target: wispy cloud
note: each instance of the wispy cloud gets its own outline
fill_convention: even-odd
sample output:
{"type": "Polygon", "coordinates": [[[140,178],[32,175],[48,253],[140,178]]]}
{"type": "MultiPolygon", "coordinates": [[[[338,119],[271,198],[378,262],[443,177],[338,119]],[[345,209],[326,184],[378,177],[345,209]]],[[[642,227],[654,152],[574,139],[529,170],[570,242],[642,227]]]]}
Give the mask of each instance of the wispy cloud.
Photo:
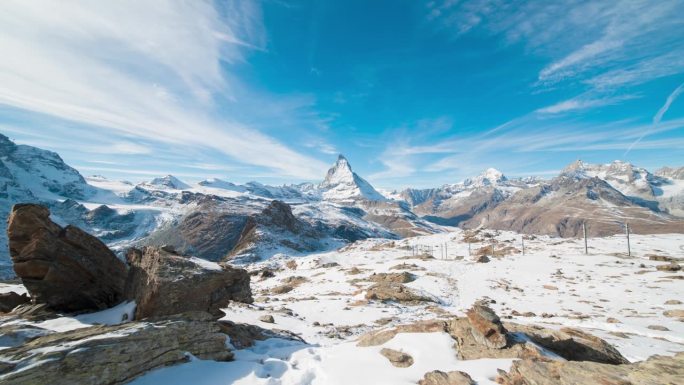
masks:
{"type": "Polygon", "coordinates": [[[638,95],[624,95],[618,96],[596,97],[582,95],[577,97],[570,99],[536,110],[537,113],[546,114],[555,114],[573,111],[582,110],[611,105],[618,104],[626,100],[638,98],[638,95]]]}
{"type": "MultiPolygon", "coordinates": [[[[684,90],[684,83],[682,83],[671,92],[666,99],[666,100],[662,107],[657,111],[653,118],[653,125],[651,128],[644,130],[642,134],[627,148],[623,156],[627,156],[633,148],[641,143],[643,138],[655,132],[658,128],[664,115],[669,109],[671,105],[684,90]]],[[[671,143],[673,141],[668,141],[671,143]]]]}
{"type": "MultiPolygon", "coordinates": [[[[429,2],[427,18],[445,31],[452,31],[457,37],[467,33],[484,33],[495,37],[502,36],[506,44],[522,44],[528,53],[548,61],[539,71],[537,82],[531,86],[542,90],[572,84],[587,85],[596,97],[590,100],[571,99],[540,111],[550,113],[584,110],[605,105],[602,100],[608,100],[619,88],[646,83],[656,79],[684,72],[684,40],[681,33],[674,32],[684,30],[684,19],[680,16],[684,11],[684,3],[676,1],[622,0],[601,0],[595,1],[573,0],[561,2],[511,2],[499,0],[468,0],[462,1],[443,0],[429,2]]],[[[613,102],[625,101],[613,98],[613,102]]]]}
{"type": "MultiPolygon", "coordinates": [[[[9,0],[3,3],[3,11],[0,15],[0,51],[4,53],[0,65],[0,104],[89,125],[104,138],[110,133],[173,146],[180,151],[189,148],[208,148],[222,152],[238,162],[264,167],[286,176],[309,178],[319,175],[326,165],[315,158],[302,154],[235,118],[223,116],[217,112],[219,103],[237,103],[235,92],[241,86],[221,63],[242,63],[250,50],[264,48],[265,36],[261,23],[261,13],[257,3],[249,1],[231,1],[216,3],[208,1],[179,2],[151,1],[146,2],[124,1],[101,3],[45,1],[29,2],[9,0]]],[[[137,149],[129,144],[118,148],[123,154],[137,149]]]]}

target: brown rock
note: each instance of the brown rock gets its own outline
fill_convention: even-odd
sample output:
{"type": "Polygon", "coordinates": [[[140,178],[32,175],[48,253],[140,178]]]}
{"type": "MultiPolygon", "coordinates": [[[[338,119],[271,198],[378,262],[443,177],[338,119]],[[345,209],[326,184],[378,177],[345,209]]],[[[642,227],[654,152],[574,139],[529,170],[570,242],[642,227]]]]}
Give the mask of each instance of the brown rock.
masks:
{"type": "Polygon", "coordinates": [[[656,269],[660,271],[675,272],[681,270],[682,268],[679,264],[672,262],[668,264],[656,266],[656,269]]]}
{"type": "Polygon", "coordinates": [[[680,318],[684,318],[684,309],[675,309],[673,310],[667,310],[663,312],[663,316],[664,315],[667,317],[680,318]]]}
{"type": "Polygon", "coordinates": [[[126,297],[136,301],[137,306],[135,317],[138,319],[168,315],[192,311],[204,311],[216,316],[223,316],[221,309],[231,301],[252,303],[249,274],[245,270],[223,265],[216,269],[204,266],[190,258],[174,254],[168,250],[154,247],[146,247],[141,250],[131,248],[126,255],[130,265],[130,271],[126,284],[126,297]]]}
{"type": "Polygon", "coordinates": [[[684,353],[677,353],[674,357],[652,356],[648,360],[632,364],[612,365],[590,362],[553,361],[543,360],[516,360],[508,372],[501,371],[496,381],[502,385],[546,385],[569,384],[596,385],[627,385],[684,384],[684,353]]]}
{"type": "Polygon", "coordinates": [[[505,324],[510,333],[520,333],[524,334],[534,343],[557,354],[566,359],[572,361],[590,361],[609,364],[621,364],[630,363],[614,347],[604,340],[595,336],[579,330],[570,328],[563,328],[559,330],[554,330],[532,325],[505,324]]]}
{"type": "Polygon", "coordinates": [[[662,331],[669,331],[670,329],[664,326],[660,325],[650,325],[646,328],[653,330],[662,331]]]}
{"type": "Polygon", "coordinates": [[[271,315],[264,315],[259,318],[259,319],[261,322],[268,323],[275,323],[274,317],[271,315]]]}
{"type": "Polygon", "coordinates": [[[399,273],[375,273],[368,277],[368,280],[374,282],[383,282],[404,283],[408,283],[413,281],[417,278],[413,274],[406,272],[399,273]]]}
{"type": "Polygon", "coordinates": [[[14,292],[10,292],[8,293],[4,293],[0,294],[0,312],[6,313],[11,311],[18,306],[26,303],[30,302],[30,298],[25,294],[20,295],[14,292]]]}
{"type": "Polygon", "coordinates": [[[466,373],[459,371],[452,371],[447,373],[440,371],[436,370],[431,372],[426,373],[423,378],[419,381],[419,385],[476,385],[472,378],[466,373]]]}
{"type": "Polygon", "coordinates": [[[14,264],[14,269],[35,302],[48,304],[54,310],[73,311],[108,308],[122,301],[126,276],[126,266],[98,239],[73,226],[62,228],[49,219],[50,212],[46,207],[34,204],[17,204],[12,209],[8,222],[8,233],[10,253],[14,264]]]}
{"type": "Polygon", "coordinates": [[[665,305],[678,305],[682,304],[682,301],[678,300],[667,300],[665,303],[665,305]]]}
{"type": "Polygon", "coordinates": [[[476,340],[482,344],[490,348],[500,349],[507,345],[506,330],[498,317],[491,308],[481,304],[476,304],[467,311],[467,317],[471,326],[471,333],[476,340]]]}
{"type": "Polygon", "coordinates": [[[422,302],[434,302],[434,299],[429,297],[418,294],[407,287],[399,283],[389,282],[382,282],[374,285],[367,289],[366,294],[366,299],[369,300],[392,301],[408,304],[418,304],[422,302]]]}
{"type": "Polygon", "coordinates": [[[475,260],[475,262],[480,263],[486,263],[490,262],[490,259],[485,255],[479,255],[475,260]]]}
{"type": "Polygon", "coordinates": [[[360,337],[356,345],[360,347],[376,346],[381,345],[389,341],[399,333],[421,333],[444,332],[446,331],[446,323],[443,321],[430,320],[428,321],[419,321],[411,324],[399,325],[390,329],[384,329],[371,332],[365,334],[360,337]]]}
{"type": "Polygon", "coordinates": [[[152,369],[188,361],[188,352],[201,359],[224,361],[232,359],[233,354],[226,346],[226,336],[220,332],[219,324],[212,322],[210,314],[195,312],[156,322],[135,322],[112,326],[96,326],[38,337],[20,346],[4,349],[0,362],[0,382],[15,385],[49,384],[53,385],[82,384],[99,384],[116,385],[126,383],[152,369]]]}
{"type": "Polygon", "coordinates": [[[410,367],[414,362],[413,358],[409,355],[405,353],[396,350],[384,348],[379,352],[389,360],[391,364],[397,367],[403,368],[410,367]]]}

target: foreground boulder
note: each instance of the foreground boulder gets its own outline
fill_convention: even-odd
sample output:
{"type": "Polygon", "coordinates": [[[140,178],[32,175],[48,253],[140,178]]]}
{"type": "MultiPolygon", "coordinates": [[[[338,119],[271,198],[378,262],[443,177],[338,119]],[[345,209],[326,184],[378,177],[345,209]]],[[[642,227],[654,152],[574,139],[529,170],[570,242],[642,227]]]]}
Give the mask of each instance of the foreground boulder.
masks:
{"type": "Polygon", "coordinates": [[[197,312],[175,316],[165,320],[153,322],[135,322],[111,326],[96,326],[38,337],[20,346],[4,349],[0,358],[0,383],[19,385],[50,384],[114,385],[123,384],[155,368],[188,361],[189,353],[199,358],[221,361],[232,360],[233,354],[226,346],[226,335],[221,333],[218,323],[212,321],[209,314],[197,312]]]}
{"type": "Polygon", "coordinates": [[[555,361],[547,360],[520,360],[514,362],[509,372],[500,371],[497,383],[504,385],[545,385],[568,384],[597,385],[627,385],[684,384],[684,352],[680,352],[673,357],[653,356],[647,360],[632,364],[612,365],[589,362],[555,361]]]}
{"type": "Polygon", "coordinates": [[[251,295],[249,274],[243,269],[238,269],[198,259],[177,255],[171,248],[146,247],[141,250],[131,248],[127,253],[126,257],[130,266],[130,270],[126,284],[126,295],[128,299],[135,300],[137,305],[135,316],[136,319],[169,315],[190,311],[204,311],[218,317],[224,314],[219,310],[232,301],[251,303],[253,300],[251,295]]]}
{"type": "Polygon", "coordinates": [[[50,220],[50,212],[46,207],[35,204],[18,204],[13,207],[8,220],[8,229],[9,247],[14,270],[35,302],[44,303],[54,310],[73,311],[104,309],[115,305],[122,301],[127,271],[125,264],[114,255],[100,240],[76,227],[70,225],[63,228],[50,220]]]}
{"type": "Polygon", "coordinates": [[[471,333],[476,340],[487,347],[497,349],[503,348],[507,345],[506,330],[498,317],[491,308],[481,304],[475,304],[472,308],[467,311],[467,316],[471,326],[471,333]]]}

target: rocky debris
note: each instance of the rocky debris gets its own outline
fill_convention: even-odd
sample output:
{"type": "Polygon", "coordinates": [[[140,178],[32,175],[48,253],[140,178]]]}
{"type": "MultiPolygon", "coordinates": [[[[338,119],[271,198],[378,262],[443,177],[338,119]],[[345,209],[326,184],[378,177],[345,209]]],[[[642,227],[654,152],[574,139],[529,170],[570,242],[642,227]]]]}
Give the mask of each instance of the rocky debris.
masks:
{"type": "Polygon", "coordinates": [[[367,289],[365,298],[368,300],[391,301],[399,302],[407,304],[416,304],[424,302],[436,302],[433,298],[422,295],[415,292],[402,284],[393,282],[381,282],[372,286],[367,289]]]}
{"type": "Polygon", "coordinates": [[[295,287],[296,287],[306,282],[308,282],[308,278],[301,276],[290,276],[281,280],[282,283],[285,284],[295,287]]]}
{"type": "Polygon", "coordinates": [[[132,248],[127,252],[126,257],[130,265],[130,271],[126,284],[126,296],[137,303],[135,317],[138,319],[168,315],[192,311],[204,311],[216,316],[222,316],[221,308],[225,307],[231,301],[252,303],[249,274],[244,270],[177,255],[171,250],[154,247],[145,247],[141,250],[132,248]]]}
{"type": "Polygon", "coordinates": [[[242,349],[250,347],[254,345],[255,341],[262,341],[271,338],[278,338],[306,343],[303,339],[292,332],[285,330],[269,329],[265,329],[255,325],[238,323],[227,320],[220,320],[217,321],[222,332],[229,336],[231,345],[238,349],[242,349]]]}
{"type": "Polygon", "coordinates": [[[678,318],[684,318],[684,309],[676,309],[672,310],[667,310],[663,312],[663,315],[667,317],[678,318]]]}
{"type": "Polygon", "coordinates": [[[478,342],[489,348],[499,349],[507,346],[506,330],[498,317],[491,308],[481,304],[475,304],[472,308],[467,311],[467,317],[471,325],[471,333],[478,342]]]}
{"type": "Polygon", "coordinates": [[[54,385],[81,384],[103,384],[114,385],[126,383],[152,369],[182,362],[187,362],[190,358],[187,353],[202,359],[225,361],[232,359],[233,355],[226,345],[226,335],[222,334],[218,323],[212,321],[212,315],[200,312],[192,312],[153,322],[134,322],[111,326],[95,326],[38,337],[20,346],[4,349],[0,361],[0,382],[17,385],[50,384],[54,385]]]}
{"type": "Polygon", "coordinates": [[[320,268],[329,268],[336,267],[340,266],[339,263],[335,262],[329,262],[327,263],[322,263],[317,266],[320,268]]]}
{"type": "Polygon", "coordinates": [[[658,255],[648,255],[648,259],[652,261],[671,262],[675,262],[678,260],[675,258],[670,256],[658,255]]]}
{"type": "Polygon", "coordinates": [[[384,282],[387,283],[408,283],[414,281],[416,278],[416,276],[410,273],[406,272],[399,273],[375,273],[371,275],[367,278],[368,281],[380,283],[384,282]]]}
{"type": "Polygon", "coordinates": [[[508,245],[488,245],[477,249],[472,253],[478,257],[482,256],[501,257],[514,254],[518,254],[521,252],[516,248],[508,245]]]}
{"type": "Polygon", "coordinates": [[[682,301],[678,300],[667,300],[665,303],[665,305],[678,305],[682,304],[682,301]]]}
{"type": "Polygon", "coordinates": [[[275,323],[274,317],[271,315],[264,315],[260,317],[259,316],[259,321],[266,323],[271,323],[271,324],[275,323]]]}
{"type": "Polygon", "coordinates": [[[296,270],[297,268],[297,262],[294,260],[290,260],[286,262],[285,266],[291,270],[296,270]]]}
{"type": "Polygon", "coordinates": [[[380,354],[387,358],[390,362],[390,363],[396,367],[404,368],[409,367],[413,365],[414,361],[412,357],[408,354],[403,352],[387,348],[383,348],[380,352],[380,354]]]}
{"type": "Polygon", "coordinates": [[[508,372],[500,371],[496,382],[502,385],[546,385],[569,384],[596,385],[642,385],[665,384],[684,384],[684,352],[680,352],[673,357],[655,355],[644,361],[632,364],[612,365],[590,362],[557,361],[545,360],[532,360],[528,359],[515,361],[508,372]]]}
{"type": "Polygon", "coordinates": [[[443,321],[431,320],[429,321],[419,321],[412,324],[399,325],[393,328],[374,331],[364,334],[358,339],[357,346],[362,347],[376,346],[381,345],[389,341],[399,333],[422,333],[443,332],[447,331],[447,324],[443,321]]]}
{"type": "Polygon", "coordinates": [[[436,370],[431,372],[426,373],[423,378],[417,383],[420,385],[477,385],[473,380],[467,373],[459,371],[452,371],[447,373],[440,371],[436,370]]]}
{"type": "Polygon", "coordinates": [[[17,204],[12,209],[8,222],[9,247],[15,271],[35,302],[48,304],[52,309],[66,311],[77,311],[110,308],[123,300],[124,286],[127,272],[125,264],[120,260],[99,240],[74,226],[61,227],[49,219],[50,212],[46,207],[35,204],[17,204]]]}
{"type": "Polygon", "coordinates": [[[668,264],[656,266],[656,269],[659,271],[675,272],[681,270],[682,268],[680,265],[674,262],[670,262],[672,263],[668,264]]]}
{"type": "Polygon", "coordinates": [[[276,295],[289,293],[291,291],[295,289],[292,285],[285,284],[274,287],[270,291],[271,293],[276,295]]]}
{"type": "Polygon", "coordinates": [[[389,270],[399,270],[418,271],[425,271],[426,269],[422,267],[415,264],[402,263],[391,267],[390,266],[389,270]]]}
{"type": "Polygon", "coordinates": [[[477,259],[473,260],[478,263],[486,263],[490,262],[490,259],[485,255],[481,255],[475,258],[477,259]]]}
{"type": "Polygon", "coordinates": [[[14,292],[10,292],[6,293],[0,293],[0,313],[7,313],[11,311],[18,306],[26,303],[30,302],[30,298],[25,294],[20,295],[14,292]]]}

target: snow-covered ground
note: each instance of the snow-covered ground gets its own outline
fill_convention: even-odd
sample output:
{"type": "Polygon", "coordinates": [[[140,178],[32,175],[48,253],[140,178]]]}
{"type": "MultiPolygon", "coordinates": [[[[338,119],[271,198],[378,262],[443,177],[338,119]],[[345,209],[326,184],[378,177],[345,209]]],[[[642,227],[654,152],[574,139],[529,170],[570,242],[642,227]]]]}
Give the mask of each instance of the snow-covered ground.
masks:
{"type": "MultiPolygon", "coordinates": [[[[391,241],[378,239],[359,242],[340,251],[295,258],[295,270],[284,266],[290,259],[276,258],[251,268],[281,268],[270,278],[252,280],[256,301],[253,306],[236,306],[226,309],[226,319],[259,325],[264,328],[291,330],[306,340],[307,344],[276,339],[259,342],[254,347],[238,351],[235,362],[219,363],[198,360],[179,366],[157,370],[135,381],[136,385],[165,383],[228,384],[414,384],[427,372],[433,370],[461,370],[467,372],[480,384],[493,384],[497,368],[508,369],[511,360],[457,361],[451,338],[444,333],[400,334],[383,345],[371,347],[357,347],[355,340],[360,334],[384,327],[375,321],[391,318],[387,326],[456,315],[461,316],[477,300],[486,297],[496,301],[490,305],[506,320],[513,313],[535,312],[533,317],[512,316],[512,322],[538,324],[552,328],[570,326],[584,329],[609,341],[631,361],[642,360],[653,354],[671,355],[684,349],[684,323],[663,315],[664,310],[684,308],[684,305],[664,305],[667,300],[684,300],[683,274],[656,271],[655,266],[665,263],[647,260],[649,253],[684,258],[684,235],[632,235],[632,257],[627,257],[624,236],[589,239],[589,255],[585,255],[582,240],[541,237],[525,240],[525,256],[519,253],[491,259],[490,263],[475,263],[468,256],[468,244],[463,242],[463,231],[455,230],[449,233],[391,241]],[[364,290],[371,282],[351,281],[377,273],[403,271],[391,268],[400,264],[416,265],[412,271],[418,278],[406,286],[439,299],[439,304],[412,306],[364,301],[364,290]],[[396,368],[378,352],[385,347],[408,352],[416,362],[409,368],[396,368]],[[272,295],[269,290],[282,284],[282,280],[294,276],[304,277],[305,281],[286,294],[272,295]],[[412,254],[411,245],[432,246],[436,259],[402,259],[412,254]],[[267,314],[274,315],[275,324],[260,322],[259,318],[267,314]],[[668,331],[650,329],[653,325],[667,327],[668,331]],[[357,274],[349,274],[353,266],[362,271],[357,274]],[[338,266],[320,267],[335,262],[338,266]]],[[[521,235],[509,232],[492,233],[500,244],[521,248],[521,235]]],[[[470,244],[473,252],[487,243],[470,244]]]]}
{"type": "MultiPolygon", "coordinates": [[[[491,307],[506,321],[538,324],[549,328],[576,327],[606,339],[631,361],[642,360],[654,354],[672,355],[684,349],[684,322],[664,315],[665,310],[684,309],[684,304],[667,305],[667,301],[684,301],[684,273],[657,271],[655,267],[666,263],[647,259],[652,254],[684,259],[684,237],[680,234],[652,235],[631,235],[632,257],[628,257],[625,236],[589,239],[589,255],[585,255],[583,240],[540,237],[525,240],[525,256],[521,252],[521,235],[510,232],[485,231],[493,236],[478,235],[482,242],[470,244],[471,253],[495,240],[499,248],[509,246],[516,248],[512,253],[485,263],[474,263],[460,229],[445,233],[397,240],[375,239],[358,242],[337,251],[295,258],[280,256],[248,267],[255,270],[272,268],[276,276],[265,278],[253,277],[252,287],[256,301],[253,305],[236,304],[225,310],[227,319],[235,322],[255,324],[266,329],[285,329],[300,335],[307,343],[274,338],[258,342],[250,348],[238,350],[234,362],[216,362],[193,359],[190,363],[155,370],[132,382],[137,385],[151,384],[415,384],[426,372],[434,370],[459,370],[467,372],[480,384],[493,384],[498,368],[508,370],[510,359],[461,361],[456,358],[453,341],[446,333],[403,333],[378,346],[358,347],[355,340],[363,333],[394,325],[460,316],[477,300],[489,298],[491,307]],[[365,291],[372,283],[365,280],[370,274],[408,271],[417,277],[405,286],[438,301],[414,306],[365,300],[365,291]],[[415,362],[408,368],[395,367],[379,353],[383,347],[410,353],[415,362]],[[294,283],[291,292],[273,295],[272,290],[289,278],[294,283]],[[432,249],[435,259],[413,258],[413,248],[432,249]],[[263,315],[272,315],[276,323],[266,323],[259,320],[263,315]]],[[[89,320],[80,315],[73,325],[86,325],[89,320]]],[[[61,318],[54,326],[61,329],[70,323],[61,318]]],[[[105,313],[92,318],[98,322],[111,318],[105,313]]],[[[130,304],[113,312],[119,315],[130,310],[130,304]]]]}

